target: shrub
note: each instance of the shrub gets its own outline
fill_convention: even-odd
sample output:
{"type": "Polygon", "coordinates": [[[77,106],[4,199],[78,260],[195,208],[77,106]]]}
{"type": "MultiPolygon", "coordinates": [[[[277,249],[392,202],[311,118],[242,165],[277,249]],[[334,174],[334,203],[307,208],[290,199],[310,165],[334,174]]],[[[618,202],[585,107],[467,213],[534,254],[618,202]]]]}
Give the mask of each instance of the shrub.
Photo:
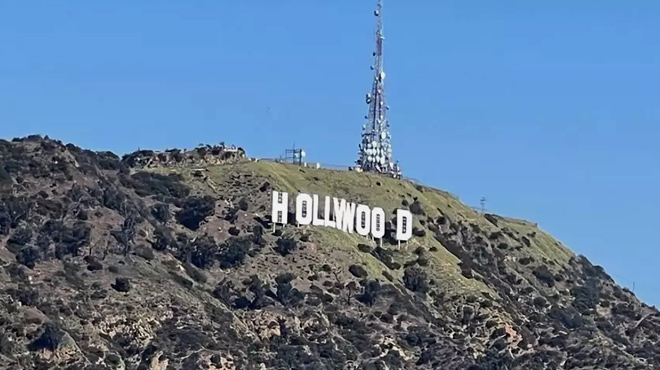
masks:
{"type": "Polygon", "coordinates": [[[6,170],[4,166],[0,166],[0,187],[6,186],[12,184],[12,178],[8,171],[6,170]]]}
{"type": "Polygon", "coordinates": [[[425,215],[425,211],[423,209],[421,204],[418,199],[415,199],[413,203],[411,204],[410,205],[410,212],[416,215],[425,215]]]}
{"type": "Polygon", "coordinates": [[[170,218],[170,212],[169,205],[164,203],[159,203],[151,207],[151,213],[154,217],[157,220],[163,223],[166,223],[170,218]]]}
{"type": "Polygon", "coordinates": [[[174,272],[170,272],[171,277],[172,275],[173,280],[180,284],[187,289],[191,289],[194,285],[194,283],[190,280],[174,272]]]}
{"type": "Polygon", "coordinates": [[[222,250],[219,256],[221,267],[226,268],[234,267],[243,264],[252,245],[252,243],[250,239],[246,237],[229,237],[222,246],[222,250]]]}
{"type": "Polygon", "coordinates": [[[125,186],[133,188],[139,196],[157,195],[166,196],[177,198],[187,197],[191,190],[181,182],[182,179],[180,175],[176,174],[164,175],[151,172],[137,172],[129,177],[124,178],[125,186]]]}
{"type": "Polygon", "coordinates": [[[206,217],[213,215],[215,208],[215,200],[209,196],[200,197],[192,196],[187,198],[186,198],[182,205],[182,209],[176,213],[176,218],[179,223],[191,230],[195,231],[199,229],[200,223],[206,219],[206,217]]]}
{"type": "Polygon", "coordinates": [[[544,265],[542,265],[535,268],[532,273],[540,282],[544,283],[548,286],[551,287],[555,286],[555,282],[554,277],[550,270],[544,265]]]}
{"type": "Polygon", "coordinates": [[[190,264],[185,263],[183,266],[188,276],[189,276],[194,280],[199,283],[203,284],[207,282],[208,281],[207,277],[203,272],[192,265],[190,264]]]}
{"type": "Polygon", "coordinates": [[[177,246],[176,242],[168,229],[161,227],[157,227],[154,233],[155,239],[151,244],[154,249],[158,251],[164,251],[170,248],[176,248],[177,246]]]}
{"type": "Polygon", "coordinates": [[[87,269],[90,271],[99,271],[103,269],[103,267],[102,263],[92,256],[87,256],[83,259],[88,263],[87,269]]]}
{"type": "Polygon", "coordinates": [[[378,246],[370,252],[372,255],[379,260],[389,268],[395,270],[400,269],[401,265],[394,261],[394,252],[389,249],[380,248],[382,247],[378,246]]]}
{"type": "Polygon", "coordinates": [[[116,211],[120,211],[122,208],[126,200],[126,196],[122,192],[117,189],[113,187],[108,187],[103,190],[102,201],[103,206],[116,211]]]}
{"type": "Polygon", "coordinates": [[[114,290],[121,292],[126,292],[130,291],[131,287],[130,280],[127,278],[121,277],[117,277],[115,283],[111,285],[114,290]]]}
{"type": "Polygon", "coordinates": [[[416,227],[413,227],[413,231],[412,232],[414,236],[419,237],[423,237],[426,235],[426,231],[424,229],[420,229],[416,227]]]}
{"type": "Polygon", "coordinates": [[[283,256],[289,255],[298,248],[298,244],[296,240],[291,237],[281,237],[276,241],[276,245],[274,250],[283,256]]]}
{"type": "Polygon", "coordinates": [[[371,247],[368,245],[360,243],[360,244],[357,245],[358,250],[359,250],[364,253],[370,253],[371,251],[371,247]]]}
{"type": "Polygon", "coordinates": [[[243,211],[248,211],[249,207],[249,205],[248,201],[244,198],[243,198],[239,201],[238,205],[239,209],[243,211]]]}
{"type": "Polygon", "coordinates": [[[349,272],[358,278],[364,278],[368,276],[368,274],[366,270],[361,266],[357,265],[351,265],[349,268],[349,272]]]}
{"type": "Polygon", "coordinates": [[[32,246],[26,246],[21,248],[16,257],[16,261],[21,264],[22,264],[31,269],[33,269],[36,265],[41,259],[41,255],[40,251],[36,248],[32,246]]]}
{"type": "Polygon", "coordinates": [[[267,293],[269,289],[268,285],[261,280],[257,275],[252,275],[249,280],[247,284],[248,290],[254,294],[254,298],[249,305],[250,309],[254,310],[266,307],[269,303],[267,297],[267,293]]]}
{"type": "Polygon", "coordinates": [[[17,230],[13,233],[13,235],[6,241],[10,244],[14,244],[20,246],[26,245],[27,244],[32,240],[32,236],[33,234],[31,230],[27,228],[21,228],[17,230]]]}
{"type": "Polygon", "coordinates": [[[357,297],[359,301],[371,307],[376,301],[381,291],[381,287],[379,282],[375,280],[369,280],[364,284],[364,288],[362,294],[357,297]]]}
{"type": "Polygon", "coordinates": [[[35,204],[26,197],[7,196],[0,198],[0,234],[7,234],[9,230],[17,227],[21,221],[27,220],[30,215],[35,204]]]}
{"type": "Polygon", "coordinates": [[[53,351],[57,349],[62,343],[65,334],[60,327],[56,324],[52,322],[47,322],[49,323],[44,324],[44,330],[40,337],[38,338],[31,344],[30,349],[34,351],[41,349],[47,349],[53,351]]]}
{"type": "Polygon", "coordinates": [[[304,299],[304,294],[296,289],[292,287],[291,281],[297,277],[291,273],[284,273],[279,275],[275,279],[277,286],[277,291],[276,296],[279,301],[285,306],[289,306],[297,304],[304,299]]]}
{"type": "Polygon", "coordinates": [[[134,254],[145,259],[145,260],[150,261],[154,259],[155,257],[154,253],[152,249],[142,245],[138,245],[134,250],[134,254]]]}
{"type": "Polygon", "coordinates": [[[21,302],[22,305],[28,306],[37,307],[39,303],[39,294],[37,290],[32,288],[26,288],[19,286],[18,289],[9,288],[6,292],[12,297],[21,302]]]}
{"type": "Polygon", "coordinates": [[[592,310],[596,309],[597,305],[599,301],[599,293],[597,285],[595,279],[589,279],[584,286],[576,286],[571,289],[571,293],[575,298],[572,303],[572,306],[576,308],[581,314],[586,314],[592,310]]]}
{"type": "Polygon", "coordinates": [[[424,293],[428,290],[428,278],[425,272],[421,269],[417,267],[409,267],[404,270],[404,275],[403,279],[405,287],[413,292],[424,293]]]}
{"type": "Polygon", "coordinates": [[[206,268],[212,266],[215,260],[215,256],[219,249],[212,237],[207,235],[198,238],[191,244],[185,240],[188,258],[180,258],[185,261],[189,259],[190,263],[199,268],[206,268]]]}

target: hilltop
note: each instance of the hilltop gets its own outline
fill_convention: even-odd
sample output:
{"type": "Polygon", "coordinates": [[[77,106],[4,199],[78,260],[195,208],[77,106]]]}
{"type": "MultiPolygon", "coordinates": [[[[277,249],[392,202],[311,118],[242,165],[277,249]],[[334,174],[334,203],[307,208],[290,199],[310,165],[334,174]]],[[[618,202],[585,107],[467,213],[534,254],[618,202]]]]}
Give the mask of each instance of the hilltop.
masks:
{"type": "Polygon", "coordinates": [[[0,142],[0,367],[4,369],[144,369],[155,370],[190,369],[644,369],[660,366],[660,317],[657,310],[639,301],[630,290],[619,287],[602,268],[575,254],[532,223],[474,211],[446,191],[365,173],[307,168],[279,163],[248,161],[244,149],[210,145],[190,151],[138,152],[121,157],[109,152],[94,152],[38,136],[0,142]],[[328,228],[288,226],[271,231],[270,214],[271,190],[335,196],[387,210],[407,208],[415,215],[414,236],[401,250],[388,238],[381,247],[369,239],[328,228]]]}

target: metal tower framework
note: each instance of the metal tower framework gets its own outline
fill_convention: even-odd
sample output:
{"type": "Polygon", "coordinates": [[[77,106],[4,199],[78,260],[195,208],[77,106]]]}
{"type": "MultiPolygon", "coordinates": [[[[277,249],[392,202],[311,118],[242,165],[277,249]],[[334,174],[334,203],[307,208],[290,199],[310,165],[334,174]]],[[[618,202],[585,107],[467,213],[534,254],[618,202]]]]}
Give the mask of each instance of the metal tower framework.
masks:
{"type": "Polygon", "coordinates": [[[383,47],[382,0],[378,0],[377,9],[373,12],[377,19],[376,40],[376,47],[373,53],[374,61],[371,68],[374,72],[372,91],[366,95],[366,102],[369,106],[368,113],[365,117],[366,121],[362,128],[362,139],[359,145],[358,159],[356,161],[356,169],[360,171],[371,172],[388,175],[397,178],[401,178],[401,171],[397,162],[393,161],[390,130],[387,115],[389,107],[386,103],[384,82],[385,74],[383,67],[383,47]]]}
{"type": "Polygon", "coordinates": [[[286,149],[284,159],[286,163],[290,163],[300,165],[302,165],[304,159],[306,155],[305,151],[302,149],[296,149],[295,146],[295,142],[292,149],[286,149]]]}

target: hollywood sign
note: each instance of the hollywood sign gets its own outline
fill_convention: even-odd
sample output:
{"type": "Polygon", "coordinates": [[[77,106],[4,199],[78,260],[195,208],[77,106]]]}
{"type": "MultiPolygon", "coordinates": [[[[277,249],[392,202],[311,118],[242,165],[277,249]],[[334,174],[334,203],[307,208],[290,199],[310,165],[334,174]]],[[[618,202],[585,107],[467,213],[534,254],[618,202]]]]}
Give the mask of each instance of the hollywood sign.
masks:
{"type": "MultiPolygon", "coordinates": [[[[295,220],[298,225],[305,225],[320,226],[338,229],[348,233],[356,233],[362,236],[380,239],[385,235],[385,211],[379,207],[370,208],[366,205],[353,203],[340,198],[325,196],[323,207],[323,217],[320,217],[320,205],[319,196],[315,194],[300,193],[296,196],[295,205],[295,220]]],[[[289,202],[288,193],[284,192],[272,191],[272,220],[274,224],[288,224],[288,210],[289,202]]],[[[408,241],[412,235],[412,225],[413,219],[410,210],[396,209],[396,231],[395,238],[399,241],[408,241]]]]}

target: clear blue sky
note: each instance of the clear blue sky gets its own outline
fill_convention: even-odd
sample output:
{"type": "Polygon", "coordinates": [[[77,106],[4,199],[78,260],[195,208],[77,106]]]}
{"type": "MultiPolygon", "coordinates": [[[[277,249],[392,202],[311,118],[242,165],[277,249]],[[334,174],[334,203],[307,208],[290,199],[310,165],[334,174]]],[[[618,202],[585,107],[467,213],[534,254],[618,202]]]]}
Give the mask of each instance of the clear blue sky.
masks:
{"type": "MultiPolygon", "coordinates": [[[[659,75],[660,4],[657,0],[505,1],[385,1],[385,67],[395,154],[407,175],[457,194],[466,202],[477,206],[480,196],[487,196],[487,208],[498,213],[532,220],[579,253],[604,266],[624,286],[636,282],[636,293],[651,304],[660,304],[658,236],[660,132],[659,75]]],[[[226,142],[244,146],[251,156],[275,157],[294,142],[307,150],[310,161],[348,165],[354,160],[366,106],[363,97],[370,89],[375,1],[241,0],[203,1],[53,0],[49,1],[7,0],[0,2],[0,138],[40,133],[88,148],[122,153],[141,148],[191,147],[201,142],[226,142]]]]}

